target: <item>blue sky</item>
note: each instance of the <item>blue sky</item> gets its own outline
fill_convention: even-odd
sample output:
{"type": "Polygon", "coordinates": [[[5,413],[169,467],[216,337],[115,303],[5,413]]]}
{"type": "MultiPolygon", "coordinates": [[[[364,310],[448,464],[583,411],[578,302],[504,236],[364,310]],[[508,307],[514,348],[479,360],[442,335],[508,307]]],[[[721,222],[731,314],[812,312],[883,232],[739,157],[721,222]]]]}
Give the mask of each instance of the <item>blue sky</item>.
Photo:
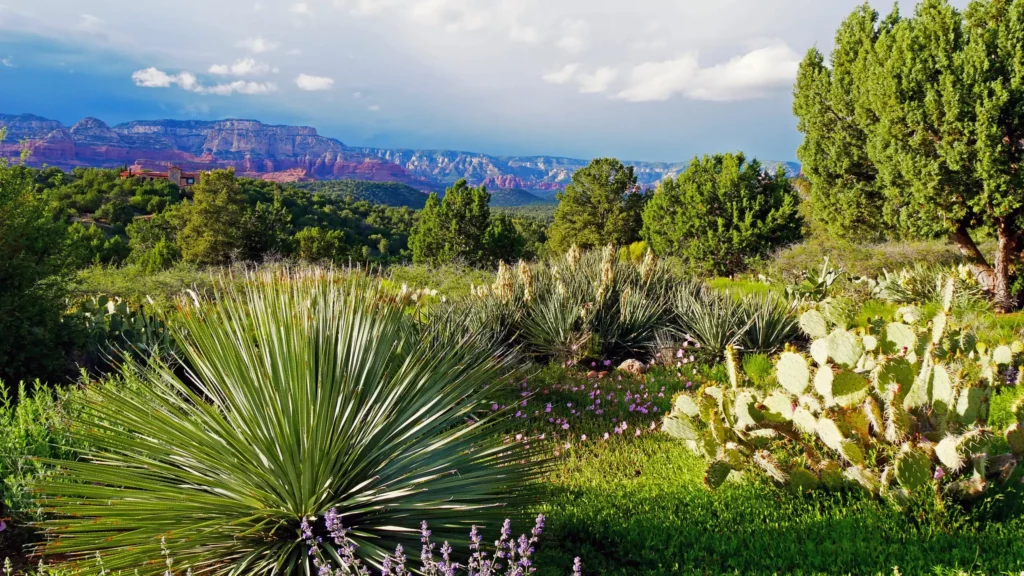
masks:
{"type": "Polygon", "coordinates": [[[683,161],[696,154],[741,150],[763,159],[792,160],[800,140],[791,111],[791,88],[798,61],[811,45],[828,50],[836,26],[859,3],[852,0],[341,0],[0,0],[0,112],[36,114],[70,123],[92,115],[112,124],[134,119],[245,117],[272,123],[309,125],[352,146],[458,149],[508,155],[612,156],[635,160],[683,161]]]}

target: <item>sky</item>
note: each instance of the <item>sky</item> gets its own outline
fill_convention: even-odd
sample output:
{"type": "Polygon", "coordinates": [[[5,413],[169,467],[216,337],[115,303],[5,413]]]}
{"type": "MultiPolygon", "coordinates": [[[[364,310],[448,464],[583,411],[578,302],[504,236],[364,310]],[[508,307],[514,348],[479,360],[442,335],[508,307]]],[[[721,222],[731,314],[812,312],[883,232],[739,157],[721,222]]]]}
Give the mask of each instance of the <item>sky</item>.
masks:
{"type": "MultiPolygon", "coordinates": [[[[800,60],[811,46],[829,52],[836,27],[860,2],[854,0],[11,0],[0,0],[0,113],[31,113],[72,124],[89,115],[113,124],[136,119],[193,119],[250,118],[270,123],[308,125],[351,146],[461,150],[501,155],[612,156],[627,160],[680,161],[707,153],[738,151],[766,160],[795,160],[800,138],[791,109],[792,87],[800,60]]],[[[892,2],[872,2],[876,9],[888,13],[892,2]]],[[[900,1],[901,10],[909,14],[914,2],[900,1]]]]}

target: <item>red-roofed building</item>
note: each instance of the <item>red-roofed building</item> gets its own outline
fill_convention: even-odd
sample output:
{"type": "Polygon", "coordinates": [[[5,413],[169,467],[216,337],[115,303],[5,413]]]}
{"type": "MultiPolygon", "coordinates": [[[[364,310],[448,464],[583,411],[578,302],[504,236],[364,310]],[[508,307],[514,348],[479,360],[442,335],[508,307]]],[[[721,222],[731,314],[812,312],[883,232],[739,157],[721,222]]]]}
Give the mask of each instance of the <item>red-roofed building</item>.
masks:
{"type": "Polygon", "coordinates": [[[162,179],[171,181],[181,187],[190,187],[196,183],[199,177],[198,173],[193,173],[183,172],[181,168],[176,166],[171,166],[167,172],[156,172],[144,170],[136,168],[129,168],[128,170],[121,172],[121,178],[124,179],[135,177],[150,180],[162,179]]]}

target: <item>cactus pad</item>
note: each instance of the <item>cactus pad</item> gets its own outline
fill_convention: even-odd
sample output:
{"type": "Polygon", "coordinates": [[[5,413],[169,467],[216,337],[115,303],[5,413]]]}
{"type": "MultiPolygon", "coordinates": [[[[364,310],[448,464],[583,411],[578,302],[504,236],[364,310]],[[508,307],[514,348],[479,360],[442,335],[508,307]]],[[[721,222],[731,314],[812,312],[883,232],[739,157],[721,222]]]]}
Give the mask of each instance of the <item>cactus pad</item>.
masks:
{"type": "Polygon", "coordinates": [[[1010,346],[1002,345],[993,350],[992,355],[992,361],[999,365],[1007,365],[1012,363],[1013,359],[1013,353],[1010,346]]]}
{"type": "Polygon", "coordinates": [[[960,421],[965,424],[972,424],[985,416],[988,398],[988,389],[973,387],[961,391],[956,404],[956,412],[960,421]]]}
{"type": "Polygon", "coordinates": [[[829,355],[829,344],[827,339],[819,339],[812,342],[810,348],[810,352],[811,356],[819,366],[823,366],[828,363],[829,355]]]}
{"type": "Polygon", "coordinates": [[[1015,423],[1006,429],[1005,436],[1006,440],[1012,451],[1015,455],[1024,455],[1024,427],[1019,423],[1015,423]]]}
{"type": "Polygon", "coordinates": [[[844,440],[841,444],[839,452],[843,458],[852,465],[859,466],[864,464],[864,457],[863,452],[857,444],[852,440],[844,440]]]}
{"type": "Polygon", "coordinates": [[[705,484],[712,489],[717,489],[726,481],[732,469],[729,463],[723,460],[715,460],[708,468],[705,475],[705,484]]]}
{"type": "Polygon", "coordinates": [[[825,417],[821,417],[816,424],[816,432],[818,436],[825,445],[836,452],[840,452],[845,439],[842,434],[837,425],[834,421],[825,417]]]}
{"type": "Polygon", "coordinates": [[[932,470],[930,457],[924,452],[906,445],[897,456],[895,466],[895,478],[901,486],[909,490],[915,490],[925,485],[931,480],[932,470]]]}
{"type": "Polygon", "coordinates": [[[808,493],[817,488],[820,482],[818,478],[815,474],[804,468],[797,468],[790,472],[788,486],[793,493],[800,495],[808,493]]]}
{"type": "Polygon", "coordinates": [[[799,406],[793,413],[792,420],[797,429],[806,434],[812,434],[816,433],[817,425],[817,418],[809,411],[805,408],[799,406]]]}
{"type": "Polygon", "coordinates": [[[805,312],[800,316],[799,321],[800,328],[810,337],[814,339],[825,338],[828,334],[826,318],[818,311],[813,309],[805,312]]]}
{"type": "Polygon", "coordinates": [[[854,372],[844,370],[835,374],[832,384],[832,388],[831,392],[835,403],[843,407],[849,407],[860,403],[865,399],[869,385],[867,380],[862,376],[854,372]]]}
{"type": "Polygon", "coordinates": [[[886,326],[885,336],[887,341],[891,344],[894,351],[898,352],[905,351],[908,353],[915,351],[917,344],[917,335],[912,327],[902,323],[891,323],[886,326]]]}
{"type": "Polygon", "coordinates": [[[815,391],[822,397],[827,405],[832,405],[834,401],[832,390],[833,390],[834,374],[830,365],[823,365],[818,371],[815,377],[814,384],[815,391]]]}
{"type": "Polygon", "coordinates": [[[781,391],[775,391],[766,398],[763,403],[764,407],[767,411],[769,416],[773,417],[777,420],[790,421],[793,415],[795,404],[789,395],[781,391]]]}
{"type": "Polygon", "coordinates": [[[933,319],[931,338],[932,344],[939,345],[942,340],[948,320],[947,314],[944,312],[939,312],[933,319]]]}
{"type": "Polygon", "coordinates": [[[837,363],[851,368],[855,366],[864,352],[864,347],[859,337],[851,332],[841,329],[837,329],[830,334],[827,338],[828,346],[828,355],[837,363]]]}
{"type": "Polygon", "coordinates": [[[880,487],[880,482],[877,475],[865,468],[860,466],[851,466],[845,470],[844,474],[847,479],[861,486],[873,494],[877,494],[880,487]]]}
{"type": "Polygon", "coordinates": [[[690,395],[685,393],[679,393],[676,397],[673,403],[674,411],[678,411],[688,417],[692,418],[697,417],[700,413],[699,407],[690,395]]]}
{"type": "Polygon", "coordinates": [[[674,437],[686,441],[697,441],[699,438],[699,433],[691,420],[687,417],[672,413],[667,416],[663,421],[662,427],[665,432],[674,437]]]}
{"type": "Polygon", "coordinates": [[[810,381],[810,376],[808,363],[802,355],[792,352],[784,352],[780,357],[776,365],[777,377],[779,383],[789,392],[794,395],[801,395],[807,388],[810,381]]]}

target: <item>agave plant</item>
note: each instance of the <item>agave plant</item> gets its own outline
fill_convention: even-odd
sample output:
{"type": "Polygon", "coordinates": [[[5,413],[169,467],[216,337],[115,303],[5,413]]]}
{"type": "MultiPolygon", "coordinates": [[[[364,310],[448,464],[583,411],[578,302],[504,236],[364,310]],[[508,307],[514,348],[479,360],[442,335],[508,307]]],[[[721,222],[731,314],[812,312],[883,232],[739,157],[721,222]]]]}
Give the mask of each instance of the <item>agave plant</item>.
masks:
{"type": "Polygon", "coordinates": [[[771,354],[778,351],[799,336],[798,320],[793,303],[790,299],[775,293],[769,292],[764,294],[747,296],[742,300],[743,317],[747,320],[746,327],[740,335],[739,342],[745,350],[771,354]]]}
{"type": "Polygon", "coordinates": [[[425,520],[452,543],[461,543],[472,525],[498,527],[510,512],[504,505],[533,498],[526,478],[538,461],[528,449],[514,450],[500,443],[510,419],[486,409],[507,365],[469,334],[454,342],[451,330],[423,330],[404,310],[403,297],[371,279],[347,279],[338,271],[251,273],[241,284],[220,282],[211,301],[193,295],[179,302],[180,319],[171,328],[190,371],[184,381],[164,364],[139,368],[143,385],[95,389],[74,434],[89,448],[81,461],[62,463],[65,474],[39,482],[40,502],[54,517],[42,525],[50,536],[41,551],[67,556],[87,566],[98,552],[107,571],[138,570],[140,574],[158,574],[163,567],[146,561],[160,557],[162,538],[179,564],[197,574],[308,574],[313,565],[302,532],[303,520],[336,510],[363,560],[377,566],[396,543],[416,544],[418,521],[425,520]]]}

